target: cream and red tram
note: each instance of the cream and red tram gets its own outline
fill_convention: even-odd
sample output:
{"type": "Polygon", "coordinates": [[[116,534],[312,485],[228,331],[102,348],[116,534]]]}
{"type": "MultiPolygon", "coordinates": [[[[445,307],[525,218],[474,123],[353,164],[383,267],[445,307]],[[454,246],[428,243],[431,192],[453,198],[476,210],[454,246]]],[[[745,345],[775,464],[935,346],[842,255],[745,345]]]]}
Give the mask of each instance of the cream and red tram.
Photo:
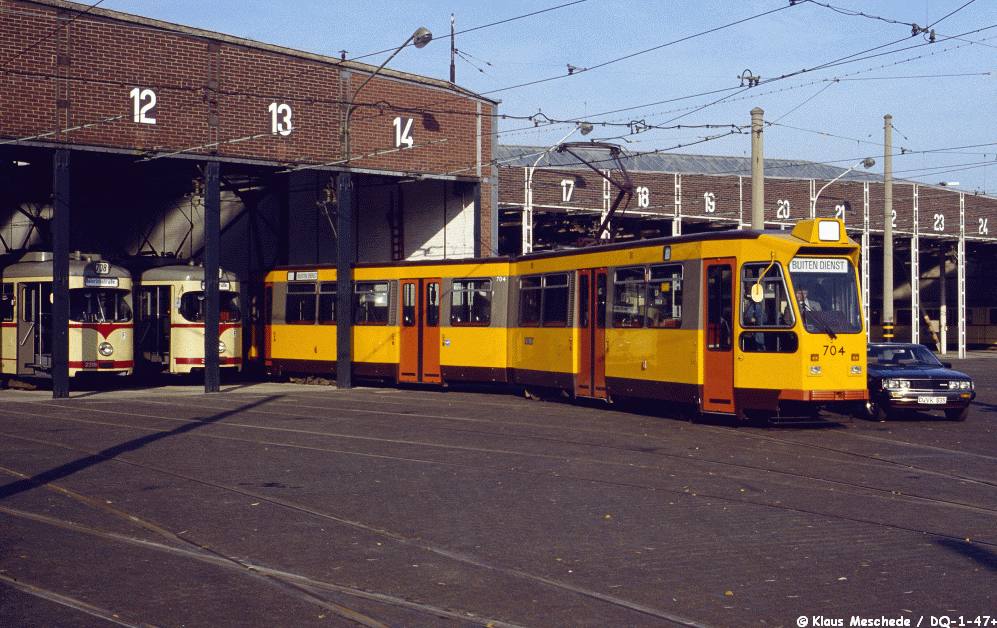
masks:
{"type": "MultiPolygon", "coordinates": [[[[73,377],[85,372],[113,373],[127,375],[133,371],[133,327],[131,299],[132,284],[131,275],[126,269],[103,260],[96,254],[74,254],[69,261],[69,375],[73,377]]],[[[53,364],[52,348],[53,336],[53,254],[46,252],[28,252],[18,262],[3,268],[0,292],[0,359],[4,375],[35,377],[50,377],[53,364]]]]}
{"type": "MultiPolygon", "coordinates": [[[[354,374],[403,382],[442,383],[484,381],[561,389],[577,397],[608,399],[626,397],[687,404],[703,412],[790,414],[809,413],[826,404],[855,404],[866,398],[866,340],[857,271],[859,247],[846,236],[843,223],[832,218],[800,222],[793,231],[727,231],[535,254],[512,258],[358,265],[354,270],[352,310],[354,374]]],[[[334,375],[336,354],[336,269],[319,265],[274,270],[265,278],[266,311],[264,353],[267,367],[274,373],[305,372],[334,375]]]]}
{"type": "MultiPolygon", "coordinates": [[[[185,375],[196,369],[203,369],[205,364],[204,329],[205,309],[204,270],[203,266],[175,264],[148,269],[141,273],[136,286],[136,353],[141,369],[185,375]]],[[[242,370],[242,319],[239,297],[240,283],[232,272],[221,271],[219,282],[219,364],[222,369],[242,370]]]]}

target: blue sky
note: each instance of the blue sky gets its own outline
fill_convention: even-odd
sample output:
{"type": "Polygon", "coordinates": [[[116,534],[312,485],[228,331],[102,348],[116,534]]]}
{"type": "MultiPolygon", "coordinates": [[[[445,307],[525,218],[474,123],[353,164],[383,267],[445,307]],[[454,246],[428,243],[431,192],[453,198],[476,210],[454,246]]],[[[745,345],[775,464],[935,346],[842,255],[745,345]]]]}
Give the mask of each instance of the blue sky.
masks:
{"type": "MultiPolygon", "coordinates": [[[[750,155],[750,133],[736,133],[703,142],[703,138],[727,133],[731,128],[652,129],[631,135],[630,121],[651,125],[748,125],[753,106],[766,110],[765,154],[770,158],[803,159],[848,167],[866,155],[877,159],[873,172],[882,172],[883,114],[894,115],[894,148],[912,151],[894,158],[895,175],[930,183],[959,181],[959,189],[997,194],[997,2],[958,0],[828,0],[824,4],[902,23],[846,14],[805,0],[792,7],[788,0],[709,1],[705,0],[588,0],[458,36],[457,83],[501,101],[499,112],[513,117],[542,113],[553,120],[584,119],[625,125],[600,127],[589,137],[611,138],[633,152],[665,149],[691,154],[750,155]],[[567,65],[585,68],[767,12],[771,14],[568,77],[567,65]],[[878,55],[773,81],[781,76],[881,46],[860,56],[878,55]],[[936,42],[929,45],[925,35],[911,36],[911,23],[935,26],[936,42]],[[739,77],[746,69],[762,78],[758,86],[741,90],[739,77]],[[561,76],[535,85],[504,89],[518,84],[561,76]],[[707,91],[726,90],[712,95],[686,98],[707,91]],[[630,107],[610,115],[596,114],[630,107]]],[[[99,6],[322,54],[336,55],[346,49],[350,58],[400,45],[418,25],[429,27],[436,39],[425,48],[402,50],[390,67],[442,79],[449,78],[449,15],[455,12],[458,31],[561,5],[571,0],[485,2],[310,0],[277,1],[260,0],[106,0],[99,6]]],[[[500,143],[547,146],[562,137],[572,125],[540,125],[509,118],[500,122],[500,143]]],[[[387,54],[363,59],[379,64],[387,54]]]]}

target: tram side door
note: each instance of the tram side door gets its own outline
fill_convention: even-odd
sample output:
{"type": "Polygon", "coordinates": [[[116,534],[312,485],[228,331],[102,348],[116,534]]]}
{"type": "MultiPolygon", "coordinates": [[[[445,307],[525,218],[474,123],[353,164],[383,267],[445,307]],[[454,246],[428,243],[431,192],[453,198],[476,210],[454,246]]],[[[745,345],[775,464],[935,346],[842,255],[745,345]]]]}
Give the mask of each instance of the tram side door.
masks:
{"type": "Polygon", "coordinates": [[[52,282],[28,282],[20,285],[18,321],[17,328],[17,374],[30,375],[35,374],[35,368],[44,369],[51,369],[52,315],[52,282]]]}
{"type": "Polygon", "coordinates": [[[705,259],[704,270],[705,319],[706,327],[703,365],[704,376],[702,411],[734,413],[733,382],[734,360],[733,348],[734,296],[734,258],[705,259]]]}
{"type": "Polygon", "coordinates": [[[605,373],[606,351],[606,333],[607,269],[585,269],[577,271],[578,333],[579,342],[578,353],[578,372],[576,377],[575,392],[576,396],[605,399],[607,395],[605,373]]]}
{"type": "Polygon", "coordinates": [[[440,278],[425,278],[421,279],[404,279],[400,281],[400,356],[398,378],[398,382],[437,383],[442,382],[440,364],[440,314],[441,282],[440,278]]]}

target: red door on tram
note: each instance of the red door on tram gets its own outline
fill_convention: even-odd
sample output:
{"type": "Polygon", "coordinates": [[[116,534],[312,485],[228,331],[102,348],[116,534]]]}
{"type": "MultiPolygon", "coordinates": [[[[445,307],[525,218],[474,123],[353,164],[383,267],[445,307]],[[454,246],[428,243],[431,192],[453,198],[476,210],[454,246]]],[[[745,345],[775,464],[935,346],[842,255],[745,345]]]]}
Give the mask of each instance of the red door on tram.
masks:
{"type": "Polygon", "coordinates": [[[606,399],[607,395],[605,371],[606,355],[606,331],[607,273],[606,268],[578,270],[576,277],[577,281],[576,288],[578,311],[579,358],[575,389],[576,396],[606,399]]]}
{"type": "Polygon", "coordinates": [[[704,260],[704,284],[706,329],[703,365],[704,375],[702,410],[706,412],[734,412],[733,383],[734,359],[733,351],[734,293],[734,276],[735,258],[717,258],[704,260]]]}
{"type": "Polygon", "coordinates": [[[398,382],[433,383],[441,383],[440,360],[440,294],[441,280],[437,278],[425,278],[421,279],[404,279],[400,281],[400,358],[398,376],[398,382]]]}

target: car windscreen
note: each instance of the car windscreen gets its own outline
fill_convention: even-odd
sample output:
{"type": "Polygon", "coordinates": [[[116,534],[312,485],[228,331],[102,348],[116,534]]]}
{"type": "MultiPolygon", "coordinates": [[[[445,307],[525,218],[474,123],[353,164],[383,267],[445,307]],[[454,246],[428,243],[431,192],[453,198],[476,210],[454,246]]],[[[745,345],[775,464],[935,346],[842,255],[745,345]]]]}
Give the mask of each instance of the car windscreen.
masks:
{"type": "Polygon", "coordinates": [[[896,346],[869,346],[869,363],[881,366],[912,366],[941,367],[941,363],[929,349],[921,345],[900,345],[896,346]]]}

